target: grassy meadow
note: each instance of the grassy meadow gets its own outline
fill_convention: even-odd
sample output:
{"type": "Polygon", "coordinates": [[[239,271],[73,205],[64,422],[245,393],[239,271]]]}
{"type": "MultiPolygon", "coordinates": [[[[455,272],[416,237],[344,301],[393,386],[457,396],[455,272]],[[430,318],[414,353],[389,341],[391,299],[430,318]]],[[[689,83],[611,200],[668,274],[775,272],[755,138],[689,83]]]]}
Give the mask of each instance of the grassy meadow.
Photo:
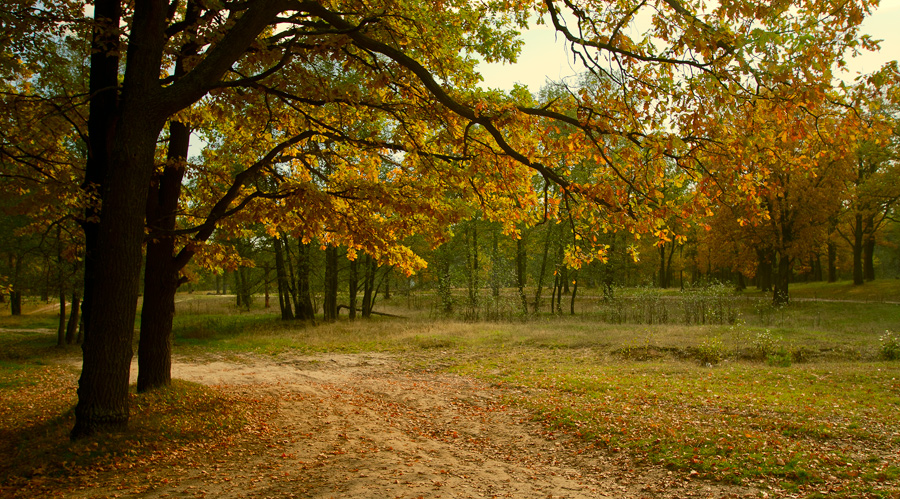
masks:
{"type": "MultiPolygon", "coordinates": [[[[433,295],[396,296],[375,308],[399,316],[323,324],[287,323],[277,320],[275,307],[236,311],[231,297],[179,294],[174,335],[176,355],[200,359],[209,355],[243,358],[249,353],[273,357],[328,352],[393,352],[406,369],[451,372],[488,380],[504,392],[507,402],[524,408],[552,434],[564,433],[588,445],[705,479],[756,486],[780,497],[900,497],[900,304],[900,281],[877,281],[858,288],[845,283],[792,285],[792,305],[775,309],[762,294],[724,291],[693,295],[679,291],[623,290],[606,302],[590,290],[575,301],[576,316],[543,314],[526,318],[513,312],[517,298],[508,292],[473,314],[502,320],[467,321],[437,315],[433,295]]],[[[259,401],[239,400],[198,385],[177,382],[170,392],[134,396],[136,426],[130,434],[72,444],[64,438],[71,424],[79,349],[55,347],[54,315],[46,310],[18,317],[0,316],[0,443],[0,486],[10,488],[26,474],[21,462],[41,462],[48,480],[89,463],[151,462],[165,450],[230,438],[241,428],[260,424],[251,414],[266,414],[259,401]]],[[[569,312],[568,297],[563,297],[562,311],[569,312]]]]}

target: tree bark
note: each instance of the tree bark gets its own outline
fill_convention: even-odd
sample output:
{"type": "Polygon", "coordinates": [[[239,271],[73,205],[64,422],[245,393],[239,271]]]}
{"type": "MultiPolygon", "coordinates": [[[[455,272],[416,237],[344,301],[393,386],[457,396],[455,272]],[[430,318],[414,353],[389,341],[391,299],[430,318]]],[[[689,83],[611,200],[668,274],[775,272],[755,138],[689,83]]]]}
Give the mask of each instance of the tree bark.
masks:
{"type": "Polygon", "coordinates": [[[264,308],[269,310],[270,306],[270,265],[269,261],[265,261],[263,265],[264,269],[264,308]]]}
{"type": "Polygon", "coordinates": [[[325,257],[325,294],[323,303],[324,313],[324,319],[327,321],[335,321],[338,317],[337,302],[338,284],[339,280],[338,269],[338,251],[337,247],[330,246],[326,248],[325,257]]]}
{"type": "Polygon", "coordinates": [[[358,258],[351,261],[349,267],[348,289],[349,309],[349,317],[352,321],[356,318],[356,314],[358,287],[358,258]]]}
{"type": "Polygon", "coordinates": [[[175,311],[174,301],[177,290],[182,282],[179,275],[180,269],[175,261],[175,240],[171,233],[175,229],[178,206],[190,139],[190,129],[183,123],[172,121],[169,125],[169,137],[166,163],[161,174],[151,182],[146,208],[146,219],[150,234],[146,247],[146,257],[144,277],[144,297],[141,314],[141,325],[138,349],[138,366],[137,391],[141,393],[171,385],[171,356],[173,344],[172,334],[175,311]]]}
{"type": "Polygon", "coordinates": [[[438,291],[440,302],[440,309],[442,314],[447,315],[453,313],[453,304],[451,274],[451,263],[449,257],[445,251],[437,254],[436,268],[438,291]]]}
{"type": "Polygon", "coordinates": [[[533,304],[533,312],[537,314],[540,307],[540,302],[543,283],[548,257],[549,249],[553,234],[553,226],[548,226],[540,269],[538,276],[538,281],[536,286],[534,303],[533,304]]]}
{"type": "MultiPolygon", "coordinates": [[[[103,177],[101,193],[102,205],[95,239],[86,242],[86,273],[92,275],[92,282],[86,285],[86,297],[90,292],[90,304],[85,319],[85,340],[82,346],[84,360],[79,385],[72,439],[87,435],[99,430],[125,427],[128,421],[128,388],[134,326],[142,260],[145,211],[157,139],[168,115],[154,102],[165,43],[164,27],[167,5],[163,0],[136,3],[130,37],[141,42],[129,43],[127,59],[128,63],[123,83],[126,89],[118,113],[113,108],[96,115],[92,106],[89,122],[92,146],[95,138],[99,141],[91,153],[97,156],[107,155],[109,169],[103,177]],[[94,120],[101,120],[106,126],[96,131],[91,125],[94,120]],[[112,116],[104,115],[112,110],[112,116]]],[[[99,0],[95,3],[95,16],[108,26],[118,28],[119,5],[117,1],[99,0]]],[[[114,45],[98,46],[94,48],[106,55],[114,45]]],[[[117,77],[102,84],[116,87],[117,77]]],[[[90,87],[94,88],[93,57],[90,87]]],[[[118,41],[116,36],[105,41],[118,41]]]]}
{"type": "Polygon", "coordinates": [[[666,248],[665,244],[662,244],[657,247],[659,256],[658,281],[658,286],[662,289],[668,288],[667,274],[666,259],[666,248]]]}
{"type": "Polygon", "coordinates": [[[496,300],[500,295],[500,277],[501,279],[500,270],[499,239],[499,229],[495,226],[492,232],[491,261],[491,287],[492,295],[496,300]]]}
{"type": "Polygon", "coordinates": [[[66,330],[66,344],[72,344],[76,343],[76,336],[80,323],[80,304],[81,298],[77,287],[73,292],[71,310],[66,330]]]}
{"type": "Polygon", "coordinates": [[[365,259],[364,268],[364,285],[362,305],[362,318],[369,318],[374,306],[376,273],[378,268],[377,263],[371,256],[367,254],[365,259]]]}
{"type": "Polygon", "coordinates": [[[524,237],[525,237],[523,233],[516,241],[516,283],[524,314],[528,315],[528,309],[527,298],[525,292],[526,279],[527,275],[526,271],[527,257],[524,237]]]}
{"type": "Polygon", "coordinates": [[[467,261],[466,269],[469,300],[469,307],[473,309],[477,315],[478,303],[478,290],[479,286],[478,277],[479,264],[478,244],[477,219],[473,219],[467,225],[466,235],[467,261]]]}
{"type": "Polygon", "coordinates": [[[777,306],[789,304],[789,288],[791,268],[792,261],[784,255],[779,255],[778,264],[778,270],[773,291],[773,304],[777,306]]]}
{"type": "Polygon", "coordinates": [[[863,277],[865,281],[872,281],[875,279],[874,260],[874,255],[876,244],[875,233],[874,235],[875,227],[874,217],[870,216],[866,221],[865,226],[865,238],[863,244],[863,277]]]}
{"type": "Polygon", "coordinates": [[[573,285],[570,300],[570,315],[575,315],[575,302],[578,289],[578,273],[577,270],[574,274],[573,285]]]}
{"type": "Polygon", "coordinates": [[[837,271],[836,267],[837,251],[837,245],[833,242],[827,242],[827,262],[828,282],[833,283],[837,281],[837,271]]]}
{"type": "Polygon", "coordinates": [[[297,280],[297,296],[296,319],[310,321],[315,319],[315,311],[312,304],[309,279],[311,267],[310,264],[310,244],[304,244],[302,240],[298,240],[297,280]]]}
{"type": "Polygon", "coordinates": [[[64,271],[62,253],[61,225],[56,225],[57,247],[57,285],[59,293],[59,316],[57,336],[57,346],[61,347],[65,345],[66,305],[66,291],[64,283],[64,271]]]}
{"type": "Polygon", "coordinates": [[[281,312],[281,320],[293,320],[294,317],[291,304],[291,300],[289,294],[289,289],[288,278],[285,267],[282,243],[281,238],[274,238],[273,241],[275,251],[276,271],[276,277],[278,286],[279,304],[281,312]]]}
{"type": "Polygon", "coordinates": [[[862,214],[856,213],[853,225],[853,241],[852,245],[853,257],[853,285],[861,285],[864,283],[863,260],[862,256],[863,250],[864,236],[862,214]]]}
{"type": "Polygon", "coordinates": [[[250,5],[228,30],[221,41],[212,45],[189,77],[166,86],[159,85],[167,39],[165,31],[169,5],[166,0],[147,0],[134,4],[120,104],[118,100],[118,55],[121,8],[118,0],[96,0],[94,4],[95,28],[93,35],[90,78],[89,155],[86,170],[85,190],[99,192],[102,205],[91,204],[84,225],[86,246],[83,366],[79,384],[72,439],[88,435],[98,430],[124,427],[128,420],[128,386],[136,305],[140,278],[145,214],[157,140],[166,120],[175,113],[203,97],[285,5],[277,0],[259,0],[250,5]]]}
{"type": "Polygon", "coordinates": [[[66,311],[66,301],[65,290],[60,284],[59,308],[59,312],[57,336],[57,346],[61,347],[66,344],[65,339],[66,311]]]}
{"type": "Polygon", "coordinates": [[[148,242],[144,284],[144,295],[141,313],[141,324],[138,351],[138,366],[137,391],[141,393],[171,385],[171,378],[172,329],[175,312],[174,300],[179,284],[176,272],[171,271],[174,243],[171,237],[148,242]]]}

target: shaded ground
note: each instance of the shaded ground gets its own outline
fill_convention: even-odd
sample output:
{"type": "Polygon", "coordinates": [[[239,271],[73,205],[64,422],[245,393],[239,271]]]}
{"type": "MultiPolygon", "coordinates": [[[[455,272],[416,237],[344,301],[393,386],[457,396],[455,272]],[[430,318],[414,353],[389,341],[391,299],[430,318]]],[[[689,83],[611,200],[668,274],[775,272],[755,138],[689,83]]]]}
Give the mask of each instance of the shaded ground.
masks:
{"type": "MultiPolygon", "coordinates": [[[[183,468],[133,470],[147,479],[143,482],[130,475],[119,487],[89,487],[68,497],[192,497],[405,498],[530,497],[605,498],[757,497],[759,491],[696,480],[689,474],[644,466],[636,467],[626,456],[572,442],[529,420],[526,414],[502,404],[503,390],[463,376],[401,370],[391,356],[375,354],[305,357],[245,358],[241,361],[176,362],[172,376],[211,385],[243,396],[273,400],[277,409],[267,431],[253,445],[232,449],[201,463],[186,454],[183,468]]],[[[97,483],[116,483],[107,477],[97,483]]]]}

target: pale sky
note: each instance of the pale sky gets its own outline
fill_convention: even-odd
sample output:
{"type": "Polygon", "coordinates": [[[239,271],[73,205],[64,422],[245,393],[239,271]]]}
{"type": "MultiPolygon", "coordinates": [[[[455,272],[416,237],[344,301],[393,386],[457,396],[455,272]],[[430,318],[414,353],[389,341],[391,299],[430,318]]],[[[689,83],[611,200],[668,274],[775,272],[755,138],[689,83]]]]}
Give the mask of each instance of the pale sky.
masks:
{"type": "MultiPolygon", "coordinates": [[[[535,26],[521,36],[525,44],[516,64],[481,63],[478,68],[484,78],[483,87],[510,90],[515,83],[526,84],[532,92],[537,92],[544,84],[547,78],[556,80],[574,75],[578,72],[579,64],[572,60],[572,55],[566,49],[566,43],[554,30],[546,25],[535,26]]],[[[866,53],[862,56],[849,62],[850,74],[844,79],[848,81],[853,80],[857,73],[869,73],[878,69],[886,62],[900,58],[900,0],[882,0],[878,9],[862,23],[862,32],[870,34],[873,38],[883,40],[880,51],[876,53],[866,53]]]]}

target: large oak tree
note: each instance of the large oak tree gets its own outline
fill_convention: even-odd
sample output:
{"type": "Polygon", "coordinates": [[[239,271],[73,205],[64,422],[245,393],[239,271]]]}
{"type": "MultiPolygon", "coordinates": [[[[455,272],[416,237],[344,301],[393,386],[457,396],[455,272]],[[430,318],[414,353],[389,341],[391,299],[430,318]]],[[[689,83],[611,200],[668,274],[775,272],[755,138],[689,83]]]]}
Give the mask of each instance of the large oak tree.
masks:
{"type": "MultiPolygon", "coordinates": [[[[394,154],[445,156],[440,162],[421,162],[435,173],[410,177],[409,189],[442,189],[441,178],[469,181],[469,194],[489,218],[504,218],[506,231],[516,232],[517,207],[536,205],[546,182],[557,185],[543,206],[566,206],[566,214],[586,227],[616,226],[639,232],[660,233],[660,220],[704,212],[712,204],[699,190],[692,202],[679,207],[667,202],[664,188],[674,163],[681,182],[697,183],[718,173],[693,161],[716,136],[721,123],[712,112],[757,94],[760,80],[799,99],[822,99],[820,89],[830,83],[832,62],[859,45],[855,30],[872,3],[817,0],[796,9],[790,1],[764,5],[749,1],[727,2],[710,9],[695,1],[471,2],[336,2],[269,0],[249,2],[97,1],[93,4],[88,151],[84,190],[96,194],[102,203],[89,205],[85,222],[86,249],[84,358],[73,438],[128,422],[128,377],[146,217],[162,240],[171,230],[169,208],[147,202],[163,188],[157,172],[157,142],[170,122],[169,165],[178,165],[184,156],[177,123],[191,125],[183,112],[218,92],[276,97],[285,105],[293,103],[300,116],[313,117],[326,104],[343,112],[348,120],[367,119],[359,110],[370,109],[409,114],[412,123],[427,123],[428,130],[413,130],[394,154]],[[570,44],[573,55],[601,84],[571,89],[567,98],[535,101],[523,91],[509,96],[475,89],[474,53],[492,61],[516,57],[515,30],[533,14],[542,15],[570,44]],[[335,92],[340,75],[316,72],[325,61],[362,78],[363,93],[335,92]],[[369,99],[381,88],[390,89],[391,106],[369,99]],[[594,165],[588,174],[573,175],[571,164],[594,165]],[[631,29],[645,15],[652,19],[650,27],[631,29]],[[558,130],[562,123],[573,132],[563,141],[558,130]],[[441,151],[429,148],[435,135],[441,151]],[[530,182],[531,175],[543,176],[544,182],[530,182]]],[[[268,168],[302,136],[327,144],[327,132],[338,138],[338,171],[368,164],[353,147],[366,151],[384,136],[366,139],[350,132],[339,113],[325,125],[279,130],[268,152],[260,151],[252,165],[268,168]]],[[[570,246],[568,261],[578,264],[595,253],[570,246]]],[[[52,10],[57,4],[21,2],[27,9],[52,10]]],[[[236,196],[222,208],[227,212],[247,198],[236,196]]],[[[297,153],[299,165],[313,146],[297,153]]],[[[250,185],[232,181],[240,192],[250,185]]],[[[391,126],[407,122],[396,115],[391,126]]]]}

